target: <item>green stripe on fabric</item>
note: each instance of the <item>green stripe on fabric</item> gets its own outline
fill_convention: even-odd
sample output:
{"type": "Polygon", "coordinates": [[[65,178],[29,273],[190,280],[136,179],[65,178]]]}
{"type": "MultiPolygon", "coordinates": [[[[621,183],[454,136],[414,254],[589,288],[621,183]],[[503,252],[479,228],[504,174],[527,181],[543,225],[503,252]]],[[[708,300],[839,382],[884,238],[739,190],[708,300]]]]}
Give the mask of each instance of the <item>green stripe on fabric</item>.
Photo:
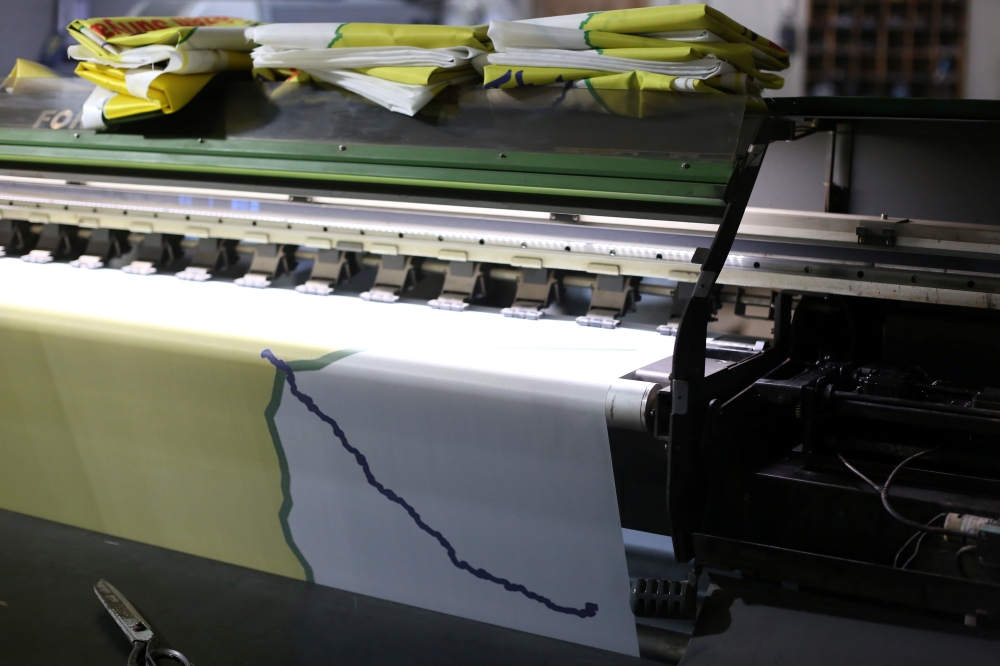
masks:
{"type": "Polygon", "coordinates": [[[598,14],[602,12],[590,12],[587,16],[580,24],[579,29],[584,30],[586,26],[593,17],[598,14]]]}
{"type": "MultiPolygon", "coordinates": [[[[293,504],[290,485],[290,473],[284,449],[276,426],[275,417],[280,407],[287,375],[281,370],[276,370],[271,399],[265,410],[264,414],[279,462],[283,500],[279,513],[279,518],[286,543],[302,567],[307,582],[315,582],[313,570],[294,540],[288,520],[293,504]]],[[[327,354],[316,359],[293,361],[288,364],[294,372],[319,370],[336,361],[362,351],[358,349],[347,349],[327,354]]]]}
{"type": "Polygon", "coordinates": [[[335,32],[334,36],[327,46],[327,48],[333,48],[337,41],[339,41],[343,36],[341,31],[344,26],[348,24],[343,23],[338,26],[335,32]]]}
{"type": "Polygon", "coordinates": [[[197,29],[197,25],[185,33],[178,41],[178,46],[188,40],[194,34],[197,29]]]}
{"type": "Polygon", "coordinates": [[[584,83],[594,99],[609,113],[613,115],[617,115],[613,109],[612,110],[593,86],[590,79],[583,79],[584,83]]]}

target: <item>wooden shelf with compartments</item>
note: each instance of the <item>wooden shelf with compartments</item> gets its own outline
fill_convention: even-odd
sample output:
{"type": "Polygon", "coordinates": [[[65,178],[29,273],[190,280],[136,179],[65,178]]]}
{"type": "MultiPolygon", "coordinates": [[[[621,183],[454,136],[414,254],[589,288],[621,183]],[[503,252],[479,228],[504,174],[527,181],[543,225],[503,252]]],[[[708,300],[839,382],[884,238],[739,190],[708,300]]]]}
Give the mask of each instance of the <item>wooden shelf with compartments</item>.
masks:
{"type": "Polygon", "coordinates": [[[810,0],[810,14],[807,45],[807,91],[814,95],[835,95],[953,98],[962,98],[965,69],[968,0],[810,0]]]}

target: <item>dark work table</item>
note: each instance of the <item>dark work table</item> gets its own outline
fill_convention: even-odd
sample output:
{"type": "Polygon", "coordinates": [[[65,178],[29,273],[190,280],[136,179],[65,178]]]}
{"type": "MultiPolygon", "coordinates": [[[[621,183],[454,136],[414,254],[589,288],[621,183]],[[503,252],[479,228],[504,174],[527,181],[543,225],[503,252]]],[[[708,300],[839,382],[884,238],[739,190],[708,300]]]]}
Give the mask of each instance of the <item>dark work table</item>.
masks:
{"type": "Polygon", "coordinates": [[[633,665],[653,663],[643,660],[303,582],[0,510],[0,664],[35,665],[77,664],[126,665],[131,645],[92,591],[95,580],[104,577],[128,597],[172,645],[199,666],[231,665],[266,666],[329,664],[343,665],[470,664],[546,664],[633,665]]]}

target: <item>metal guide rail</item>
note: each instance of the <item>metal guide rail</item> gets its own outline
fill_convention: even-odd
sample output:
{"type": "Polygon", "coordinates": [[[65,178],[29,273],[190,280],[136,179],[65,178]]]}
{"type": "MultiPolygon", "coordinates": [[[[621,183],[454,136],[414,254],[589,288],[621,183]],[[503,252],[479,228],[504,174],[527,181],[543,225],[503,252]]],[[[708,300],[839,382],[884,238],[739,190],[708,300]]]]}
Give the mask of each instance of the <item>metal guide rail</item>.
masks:
{"type": "MultiPolygon", "coordinates": [[[[697,251],[710,243],[719,225],[703,221],[675,221],[644,216],[549,213],[532,209],[498,208],[303,194],[300,190],[275,191],[165,184],[151,180],[72,180],[0,171],[0,245],[8,255],[71,260],[91,269],[125,254],[123,240],[101,259],[85,246],[96,230],[119,238],[124,232],[135,246],[150,245],[144,238],[179,237],[206,249],[242,243],[256,254],[256,262],[240,285],[268,287],[268,275],[287,270],[294,258],[318,258],[302,292],[327,295],[351,272],[338,266],[332,275],[328,260],[349,266],[348,255],[368,255],[368,263],[394,257],[486,266],[520,269],[534,277],[520,283],[522,293],[508,308],[508,315],[535,319],[549,302],[553,271],[587,274],[585,280],[614,293],[599,309],[617,311],[594,320],[595,325],[608,326],[631,308],[627,289],[612,282],[638,282],[638,278],[660,278],[681,283],[697,282],[697,251]],[[61,226],[76,227],[76,244],[46,250],[46,239],[61,226]]],[[[979,225],[748,208],[719,280],[721,284],[777,290],[785,289],[992,308],[1000,291],[1000,231],[979,225]]],[[[203,270],[184,273],[188,279],[206,279],[232,257],[230,250],[198,259],[203,270]]],[[[437,301],[444,309],[463,309],[476,290],[475,283],[437,301]]],[[[144,259],[125,270],[141,273],[182,259],[176,248],[154,261],[144,259]]],[[[410,285],[405,280],[388,291],[396,297],[410,285]]],[[[446,268],[451,283],[462,278],[446,268]]],[[[424,260],[424,271],[435,264],[424,260]]]]}

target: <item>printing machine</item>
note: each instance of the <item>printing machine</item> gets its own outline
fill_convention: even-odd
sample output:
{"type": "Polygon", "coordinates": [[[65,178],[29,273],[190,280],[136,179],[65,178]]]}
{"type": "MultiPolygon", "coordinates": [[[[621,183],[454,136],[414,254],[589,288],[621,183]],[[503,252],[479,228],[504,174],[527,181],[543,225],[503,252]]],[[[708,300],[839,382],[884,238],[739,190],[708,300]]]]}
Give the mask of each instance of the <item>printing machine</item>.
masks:
{"type": "MultiPolygon", "coordinates": [[[[544,89],[448,92],[417,119],[385,113],[339,92],[222,81],[176,116],[132,123],[97,134],[80,130],[76,111],[91,89],[83,82],[38,80],[0,97],[0,247],[31,262],[67,261],[140,273],[169,270],[194,281],[227,279],[245,288],[293,288],[318,298],[335,290],[375,301],[417,300],[442,310],[491,309],[499,317],[574,317],[582,327],[652,326],[676,339],[674,355],[623,377],[609,394],[608,421],[622,527],[671,537],[673,560],[643,547],[628,551],[643,654],[671,662],[682,658],[694,620],[692,647],[744,664],[781,651],[773,645],[752,656],[725,648],[727,621],[739,632],[734,598],[754,606],[879,622],[879,612],[975,640],[992,637],[1000,610],[1000,460],[992,449],[1000,443],[1000,269],[995,156],[1000,153],[1000,107],[996,103],[923,100],[780,99],[544,89]]],[[[890,643],[901,639],[889,632],[864,644],[890,643]]]]}

